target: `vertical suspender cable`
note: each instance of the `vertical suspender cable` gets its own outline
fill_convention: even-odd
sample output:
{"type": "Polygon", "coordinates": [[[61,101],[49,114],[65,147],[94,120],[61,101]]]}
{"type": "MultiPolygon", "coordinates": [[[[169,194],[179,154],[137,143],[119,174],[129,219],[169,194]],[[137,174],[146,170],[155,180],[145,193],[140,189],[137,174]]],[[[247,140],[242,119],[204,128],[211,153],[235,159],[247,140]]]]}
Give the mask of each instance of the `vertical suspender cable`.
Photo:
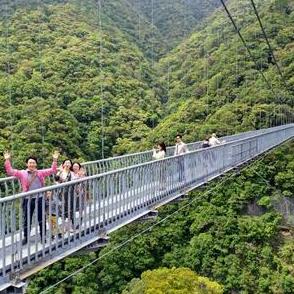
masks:
{"type": "Polygon", "coordinates": [[[104,116],[104,95],[103,84],[104,80],[103,69],[102,59],[103,53],[103,43],[102,45],[103,31],[102,24],[101,11],[102,9],[101,0],[96,1],[98,13],[99,29],[100,34],[99,49],[99,58],[100,78],[100,91],[101,111],[101,156],[103,160],[104,158],[104,123],[105,125],[104,116]]]}
{"type": "Polygon", "coordinates": [[[137,4],[138,6],[138,39],[140,44],[141,38],[141,17],[140,12],[141,14],[141,9],[140,0],[138,0],[137,4]]]}
{"type": "MultiPolygon", "coordinates": [[[[218,100],[219,98],[219,93],[220,83],[219,79],[220,75],[218,74],[217,74],[216,85],[216,96],[218,100]]],[[[222,28],[217,30],[218,38],[218,48],[220,48],[222,41],[221,43],[222,28]]]]}
{"type": "MultiPolygon", "coordinates": [[[[37,3],[38,7],[36,8],[40,9],[39,23],[38,26],[38,52],[39,66],[39,70],[41,79],[40,92],[41,99],[43,99],[42,91],[43,85],[43,70],[42,66],[41,39],[41,33],[42,13],[41,0],[38,0],[37,3]]],[[[45,128],[43,118],[41,118],[41,128],[42,146],[42,165],[44,169],[44,155],[45,149],[44,151],[45,135],[45,128]]]]}
{"type": "Polygon", "coordinates": [[[238,44],[236,45],[235,56],[235,80],[237,83],[237,81],[239,74],[239,51],[238,44]]]}
{"type": "Polygon", "coordinates": [[[7,93],[9,98],[10,114],[10,122],[9,145],[11,151],[13,154],[14,146],[13,125],[13,116],[12,111],[13,105],[12,96],[11,75],[11,67],[9,59],[10,57],[9,33],[9,12],[8,1],[5,1],[5,6],[4,8],[5,12],[4,16],[5,36],[5,42],[7,58],[5,69],[6,77],[7,93]]]}
{"type": "MultiPolygon", "coordinates": [[[[259,121],[258,127],[259,129],[262,128],[263,124],[262,123],[263,118],[261,104],[259,108],[259,117],[258,121],[259,121]]],[[[255,83],[258,79],[258,73],[257,75],[258,69],[256,69],[256,71],[254,73],[254,81],[255,83]]],[[[257,35],[255,31],[254,33],[254,40],[258,39],[257,38],[257,35]]]]}
{"type": "MultiPolygon", "coordinates": [[[[167,97],[165,98],[163,106],[165,110],[167,107],[167,103],[169,99],[170,87],[170,59],[168,59],[167,62],[167,74],[166,89],[167,97]]],[[[162,41],[165,43],[166,49],[167,51],[168,47],[168,42],[166,38],[162,41]]],[[[169,5],[170,7],[174,7],[172,1],[174,0],[168,0],[170,1],[169,5]]]]}
{"type": "Polygon", "coordinates": [[[207,84],[206,92],[206,96],[207,112],[207,117],[209,114],[209,57],[208,52],[206,47],[206,53],[205,51],[206,57],[206,65],[205,72],[207,84]]]}
{"type": "MultiPolygon", "coordinates": [[[[154,76],[154,69],[155,71],[154,64],[154,42],[155,38],[154,23],[154,0],[151,0],[151,15],[152,31],[152,73],[154,76]]],[[[153,80],[152,85],[153,91],[153,95],[155,95],[155,91],[154,82],[153,80]]],[[[153,116],[152,123],[152,128],[156,127],[155,126],[154,122],[154,118],[153,116]]]]}
{"type": "Polygon", "coordinates": [[[152,70],[154,70],[154,41],[155,37],[154,22],[154,0],[151,0],[151,15],[152,31],[152,45],[151,43],[152,49],[152,70]]]}
{"type": "Polygon", "coordinates": [[[209,107],[209,59],[207,51],[206,52],[206,73],[207,87],[206,91],[207,101],[207,107],[209,107]]]}

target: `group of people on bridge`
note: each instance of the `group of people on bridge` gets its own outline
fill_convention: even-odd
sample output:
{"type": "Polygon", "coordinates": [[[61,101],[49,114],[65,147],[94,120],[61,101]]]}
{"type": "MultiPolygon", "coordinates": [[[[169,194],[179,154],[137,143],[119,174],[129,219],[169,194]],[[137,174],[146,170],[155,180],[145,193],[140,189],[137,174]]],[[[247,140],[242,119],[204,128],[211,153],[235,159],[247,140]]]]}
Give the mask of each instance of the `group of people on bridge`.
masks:
{"type": "MultiPolygon", "coordinates": [[[[53,239],[61,235],[61,231],[58,227],[58,218],[61,214],[62,201],[65,203],[69,203],[69,205],[64,205],[63,217],[67,219],[69,223],[68,229],[71,231],[78,228],[73,228],[74,222],[74,210],[83,211],[83,207],[85,202],[86,192],[86,188],[81,184],[77,184],[74,189],[67,188],[63,190],[63,194],[57,195],[50,190],[46,192],[45,198],[40,194],[34,194],[30,197],[25,197],[22,202],[23,228],[24,237],[22,241],[23,245],[27,244],[31,229],[33,215],[35,211],[37,216],[36,218],[39,226],[40,235],[42,241],[46,239],[46,224],[46,218],[49,218],[49,227],[51,231],[52,240],[53,239]],[[47,213],[44,215],[44,210],[47,213]]],[[[86,176],[85,171],[79,162],[73,162],[69,159],[64,160],[58,169],[58,162],[59,152],[55,151],[53,154],[53,161],[51,167],[47,169],[37,169],[38,159],[33,156],[29,156],[26,160],[26,170],[18,170],[13,168],[11,164],[11,154],[8,152],[4,152],[5,166],[6,173],[10,176],[15,176],[20,182],[23,192],[33,191],[44,187],[45,183],[45,178],[49,176],[54,175],[55,184],[63,183],[82,178],[86,176]]]]}
{"type": "MultiPolygon", "coordinates": [[[[176,156],[185,154],[189,152],[187,145],[187,144],[183,142],[181,134],[178,134],[175,139],[176,143],[175,145],[174,156],[176,156]]],[[[153,158],[157,160],[165,158],[166,154],[166,146],[164,142],[161,142],[157,144],[157,145],[153,150],[153,158]]],[[[202,148],[212,147],[218,145],[222,143],[217,137],[215,133],[211,135],[206,137],[204,141],[202,142],[201,147],[202,148]]],[[[181,182],[185,181],[185,162],[184,157],[180,156],[177,160],[179,180],[181,182]]],[[[159,171],[159,175],[158,176],[160,183],[160,190],[165,190],[166,172],[164,166],[162,166],[159,171]]]]}
{"type": "MultiPolygon", "coordinates": [[[[47,191],[44,198],[43,194],[37,193],[29,197],[25,197],[22,202],[23,226],[23,231],[24,237],[22,241],[23,245],[27,244],[30,235],[33,216],[34,212],[36,213],[36,219],[39,226],[39,230],[42,242],[46,241],[46,219],[48,219],[52,238],[61,237],[63,232],[59,229],[58,216],[62,215],[63,220],[66,220],[68,231],[73,232],[78,228],[83,218],[82,216],[85,208],[85,204],[89,199],[87,191],[87,187],[82,184],[84,183],[80,183],[73,188],[68,187],[64,188],[60,194],[55,193],[51,190],[47,191]],[[79,210],[79,221],[76,226],[74,220],[76,216],[75,211],[79,210]]],[[[30,155],[26,160],[26,170],[18,170],[13,168],[11,164],[11,154],[8,152],[4,152],[5,166],[6,173],[10,176],[15,176],[20,182],[23,192],[33,191],[44,187],[45,183],[45,178],[49,176],[54,175],[55,184],[65,183],[74,180],[80,179],[86,176],[86,172],[79,162],[73,162],[69,159],[64,160],[58,169],[58,164],[59,152],[55,151],[53,154],[53,161],[51,167],[47,169],[37,169],[38,161],[36,157],[30,155]]],[[[187,144],[183,142],[181,134],[177,134],[174,155],[182,155],[189,152],[187,144]]],[[[157,145],[153,150],[153,158],[157,160],[165,158],[166,154],[166,145],[162,142],[157,145]]],[[[221,144],[215,134],[213,134],[205,139],[202,144],[202,148],[205,148],[221,144]]],[[[180,180],[184,180],[185,165],[183,160],[179,159],[179,174],[180,180]]],[[[160,181],[164,182],[164,173],[161,171],[160,181]]]]}
{"type": "MultiPolygon", "coordinates": [[[[174,154],[175,156],[184,154],[188,152],[189,152],[188,148],[186,143],[183,142],[181,133],[176,136],[176,141],[174,154]]],[[[203,148],[213,147],[214,146],[219,145],[225,141],[221,142],[217,137],[215,133],[213,133],[205,138],[201,146],[203,148]]],[[[153,158],[156,159],[161,159],[165,158],[166,154],[166,145],[163,141],[157,144],[157,145],[153,150],[153,158]]]]}

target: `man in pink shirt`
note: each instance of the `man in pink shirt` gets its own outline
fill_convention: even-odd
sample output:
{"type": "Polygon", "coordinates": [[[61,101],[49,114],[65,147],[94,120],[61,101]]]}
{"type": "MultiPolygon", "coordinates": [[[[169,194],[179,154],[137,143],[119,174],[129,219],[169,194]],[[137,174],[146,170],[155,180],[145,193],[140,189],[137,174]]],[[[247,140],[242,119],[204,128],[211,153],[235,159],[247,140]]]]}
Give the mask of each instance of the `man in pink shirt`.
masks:
{"type": "MultiPolygon", "coordinates": [[[[6,173],[10,176],[14,176],[18,178],[21,184],[23,192],[35,190],[43,187],[45,183],[45,177],[49,176],[57,172],[57,161],[59,156],[59,152],[55,151],[53,155],[53,162],[51,168],[47,169],[39,170],[37,168],[38,159],[32,156],[27,158],[26,162],[27,170],[18,170],[12,168],[10,160],[11,156],[9,152],[4,152],[5,163],[5,167],[6,173]]],[[[46,234],[46,219],[45,209],[41,209],[44,207],[43,202],[43,197],[39,195],[34,195],[29,197],[23,198],[23,219],[24,235],[23,246],[28,242],[28,237],[30,233],[33,214],[36,208],[37,217],[40,230],[41,240],[43,241],[46,234]],[[44,224],[43,226],[42,220],[44,220],[44,224]]]]}

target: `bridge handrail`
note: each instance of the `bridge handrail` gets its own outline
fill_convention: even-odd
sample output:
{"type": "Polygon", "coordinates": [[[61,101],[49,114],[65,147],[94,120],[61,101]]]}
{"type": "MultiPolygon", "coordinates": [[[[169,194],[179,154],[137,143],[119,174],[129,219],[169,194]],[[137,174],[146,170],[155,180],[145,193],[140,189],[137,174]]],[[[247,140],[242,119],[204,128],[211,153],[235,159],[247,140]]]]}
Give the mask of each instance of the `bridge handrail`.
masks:
{"type": "MultiPolygon", "coordinates": [[[[81,164],[86,168],[86,174],[91,175],[102,173],[124,167],[150,161],[152,160],[152,150],[148,150],[146,151],[140,152],[122,155],[93,161],[89,161],[81,164]],[[111,167],[110,163],[114,164],[111,167]]],[[[17,193],[21,191],[21,188],[18,179],[15,177],[5,177],[0,179],[0,199],[9,195],[17,193]],[[1,190],[4,186],[4,192],[1,190]],[[12,193],[9,192],[12,190],[12,193]],[[12,187],[8,186],[11,185],[12,187]]],[[[222,140],[231,140],[239,137],[243,137],[250,133],[254,134],[263,130],[252,130],[243,133],[225,136],[220,138],[222,140]]],[[[187,143],[188,149],[193,150],[201,145],[202,141],[195,141],[197,142],[187,143]]],[[[175,146],[168,146],[167,149],[167,156],[172,156],[174,151],[175,146]]],[[[54,184],[53,178],[52,176],[48,186],[54,184]]],[[[282,126],[278,126],[277,128],[282,126]]]]}
{"type": "Polygon", "coordinates": [[[48,186],[38,189],[26,192],[19,193],[14,195],[8,196],[4,198],[0,198],[0,203],[5,203],[3,202],[9,201],[44,192],[49,191],[56,188],[61,188],[75,185],[81,183],[85,181],[99,178],[121,172],[123,171],[135,169],[139,167],[146,166],[154,164],[154,162],[158,162],[165,161],[171,158],[177,158],[184,157],[189,154],[194,154],[208,150],[215,149],[229,145],[238,144],[249,139],[257,138],[263,136],[264,134],[268,134],[276,132],[280,128],[285,130],[289,128],[293,128],[294,124],[290,124],[292,125],[287,125],[267,129],[268,131],[263,132],[260,130],[262,133],[253,135],[246,138],[242,138],[235,141],[228,142],[224,142],[223,144],[203,149],[198,149],[185,154],[168,157],[161,159],[155,161],[155,160],[121,168],[99,174],[88,176],[82,178],[50,186],[48,186]]]}

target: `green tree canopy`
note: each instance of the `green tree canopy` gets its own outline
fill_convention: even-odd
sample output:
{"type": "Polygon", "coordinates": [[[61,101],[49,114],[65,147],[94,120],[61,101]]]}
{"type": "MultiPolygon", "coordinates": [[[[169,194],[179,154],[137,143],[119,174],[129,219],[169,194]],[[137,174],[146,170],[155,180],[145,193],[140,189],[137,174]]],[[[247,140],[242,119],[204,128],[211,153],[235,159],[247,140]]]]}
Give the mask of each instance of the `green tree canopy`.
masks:
{"type": "Polygon", "coordinates": [[[220,294],[224,292],[222,286],[215,282],[211,281],[207,278],[199,276],[188,268],[160,268],[155,270],[143,272],[141,275],[141,279],[135,279],[130,282],[122,293],[123,294],[191,294],[220,294]]]}

